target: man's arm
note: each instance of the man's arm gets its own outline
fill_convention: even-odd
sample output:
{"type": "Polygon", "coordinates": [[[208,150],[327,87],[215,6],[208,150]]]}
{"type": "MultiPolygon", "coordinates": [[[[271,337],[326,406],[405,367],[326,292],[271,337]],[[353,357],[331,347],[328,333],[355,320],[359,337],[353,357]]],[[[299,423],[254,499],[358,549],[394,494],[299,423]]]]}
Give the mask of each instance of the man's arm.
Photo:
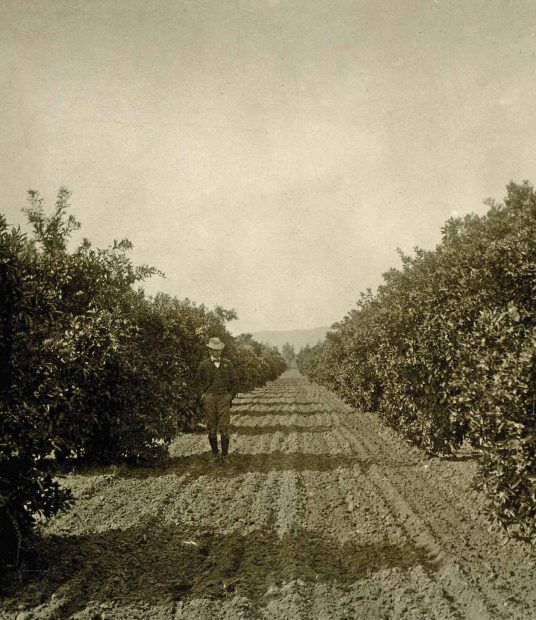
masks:
{"type": "Polygon", "coordinates": [[[205,365],[202,361],[198,367],[195,378],[195,384],[199,395],[202,396],[206,388],[206,370],[205,365]]]}
{"type": "Polygon", "coordinates": [[[230,391],[232,395],[232,400],[236,397],[239,388],[238,383],[237,375],[232,362],[229,361],[228,364],[229,373],[230,387],[230,391]]]}

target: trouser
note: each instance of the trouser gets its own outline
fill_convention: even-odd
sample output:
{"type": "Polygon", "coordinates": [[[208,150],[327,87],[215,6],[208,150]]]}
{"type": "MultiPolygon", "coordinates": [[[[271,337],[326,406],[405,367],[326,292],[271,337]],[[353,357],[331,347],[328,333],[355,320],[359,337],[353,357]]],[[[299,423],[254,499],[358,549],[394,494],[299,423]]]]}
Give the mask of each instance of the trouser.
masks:
{"type": "Polygon", "coordinates": [[[218,455],[217,433],[219,432],[221,436],[221,443],[222,453],[225,457],[228,453],[229,443],[230,411],[232,396],[230,393],[217,394],[211,393],[206,393],[203,399],[205,417],[205,421],[207,428],[209,441],[213,454],[218,455]]]}

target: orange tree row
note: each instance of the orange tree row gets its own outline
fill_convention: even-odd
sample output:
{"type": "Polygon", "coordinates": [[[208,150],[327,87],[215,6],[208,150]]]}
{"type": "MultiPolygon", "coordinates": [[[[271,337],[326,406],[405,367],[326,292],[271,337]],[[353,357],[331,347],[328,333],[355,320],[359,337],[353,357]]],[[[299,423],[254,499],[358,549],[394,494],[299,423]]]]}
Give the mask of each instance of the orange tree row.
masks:
{"type": "Polygon", "coordinates": [[[303,349],[297,358],[301,371],[335,391],[358,409],[377,410],[386,421],[408,439],[432,453],[448,453],[458,449],[465,439],[480,450],[480,483],[489,496],[491,513],[512,532],[530,539],[536,535],[536,195],[530,183],[509,184],[504,204],[488,201],[489,210],[485,216],[469,215],[448,220],[442,230],[442,242],[432,251],[417,250],[414,257],[402,256],[402,268],[389,270],[376,293],[368,290],[318,347],[303,349]]]}
{"type": "Polygon", "coordinates": [[[69,191],[61,189],[53,213],[46,216],[40,196],[31,191],[26,214],[34,232],[29,237],[8,226],[0,215],[0,562],[14,559],[37,514],[49,516],[65,505],[70,495],[54,479],[54,466],[59,461],[102,463],[146,460],[162,454],[177,431],[192,428],[200,418],[200,405],[194,384],[195,371],[206,350],[207,338],[218,335],[226,345],[226,355],[234,361],[243,392],[275,378],[287,367],[277,350],[256,342],[248,334],[233,339],[225,324],[236,317],[234,311],[207,307],[161,294],[149,299],[135,284],[158,272],[154,268],[133,265],[128,256],[130,242],[122,241],[105,250],[95,248],[86,240],[72,252],[67,247],[71,234],[80,224],[68,213],[69,191]]]}

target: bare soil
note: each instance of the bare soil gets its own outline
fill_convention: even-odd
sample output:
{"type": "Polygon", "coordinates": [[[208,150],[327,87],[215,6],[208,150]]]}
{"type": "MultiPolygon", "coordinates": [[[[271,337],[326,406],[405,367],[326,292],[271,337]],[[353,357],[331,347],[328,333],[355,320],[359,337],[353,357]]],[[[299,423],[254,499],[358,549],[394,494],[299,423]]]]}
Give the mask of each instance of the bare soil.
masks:
{"type": "Polygon", "coordinates": [[[431,459],[403,442],[373,414],[355,412],[334,395],[290,370],[280,380],[238,398],[232,412],[231,459],[225,466],[211,464],[205,434],[180,435],[171,447],[169,460],[154,468],[114,467],[67,475],[65,482],[77,499],[71,510],[42,525],[37,556],[0,604],[1,619],[167,619],[260,618],[264,619],[385,618],[437,619],[536,618],[536,565],[528,547],[491,528],[484,512],[484,498],[471,488],[477,465],[472,454],[452,459],[431,459]]]}

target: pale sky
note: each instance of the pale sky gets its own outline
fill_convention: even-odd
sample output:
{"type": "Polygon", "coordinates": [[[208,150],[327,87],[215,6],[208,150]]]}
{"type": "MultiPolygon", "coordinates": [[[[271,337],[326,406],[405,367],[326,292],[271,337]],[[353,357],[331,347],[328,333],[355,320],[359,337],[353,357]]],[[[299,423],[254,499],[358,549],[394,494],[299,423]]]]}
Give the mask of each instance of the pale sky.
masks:
{"type": "Polygon", "coordinates": [[[83,224],[80,233],[101,247],[126,236],[134,243],[133,261],[152,264],[166,273],[166,279],[154,278],[143,286],[151,295],[159,290],[207,304],[236,309],[241,319],[228,327],[235,333],[268,329],[294,329],[333,324],[353,307],[361,290],[379,285],[382,273],[399,263],[396,247],[410,252],[415,245],[431,250],[440,239],[440,227],[452,214],[485,213],[484,198],[502,199],[509,180],[536,179],[536,3],[531,0],[336,0],[256,1],[236,0],[0,0],[1,210],[12,224],[22,223],[27,189],[39,189],[51,207],[61,184],[73,191],[72,211],[83,224]]]}

